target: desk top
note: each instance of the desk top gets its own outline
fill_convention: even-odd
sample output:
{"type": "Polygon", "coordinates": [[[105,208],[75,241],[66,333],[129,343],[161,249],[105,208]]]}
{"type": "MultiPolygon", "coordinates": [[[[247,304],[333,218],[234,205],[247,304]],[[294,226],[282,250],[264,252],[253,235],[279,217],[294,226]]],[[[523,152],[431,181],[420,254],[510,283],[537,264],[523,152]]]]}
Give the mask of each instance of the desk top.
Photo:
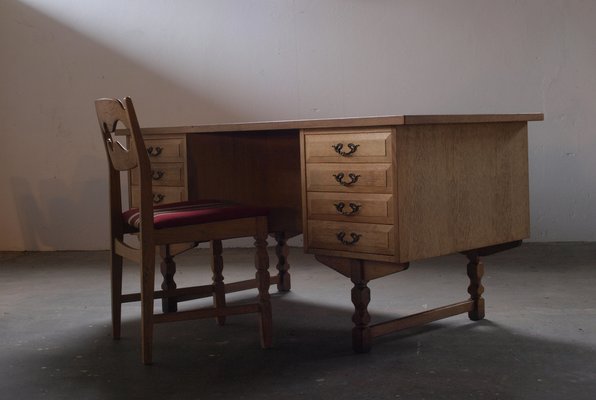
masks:
{"type": "Polygon", "coordinates": [[[544,115],[540,113],[532,113],[530,114],[479,114],[457,115],[405,115],[347,118],[316,119],[239,123],[217,124],[186,126],[142,128],[143,133],[150,134],[167,133],[171,134],[182,133],[234,132],[253,131],[286,130],[293,130],[319,128],[340,128],[374,126],[411,125],[434,124],[481,123],[514,122],[543,121],[544,115]]]}

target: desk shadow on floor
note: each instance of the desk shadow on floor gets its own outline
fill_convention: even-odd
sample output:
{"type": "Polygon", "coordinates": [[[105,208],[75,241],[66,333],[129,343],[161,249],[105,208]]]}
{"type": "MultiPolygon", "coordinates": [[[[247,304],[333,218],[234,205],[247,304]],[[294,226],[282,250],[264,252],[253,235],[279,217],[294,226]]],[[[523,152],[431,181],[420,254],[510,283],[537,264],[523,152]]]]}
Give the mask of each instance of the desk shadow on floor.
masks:
{"type": "Polygon", "coordinates": [[[592,399],[596,392],[596,350],[587,346],[521,334],[491,321],[470,322],[463,316],[376,339],[370,354],[354,354],[351,349],[351,310],[299,301],[293,293],[273,295],[275,338],[275,347],[267,350],[259,349],[256,317],[251,315],[230,317],[226,326],[221,327],[208,320],[191,321],[157,326],[154,347],[155,365],[143,366],[140,361],[139,319],[129,316],[124,320],[123,337],[119,342],[110,338],[109,322],[104,318],[92,325],[85,324],[55,333],[47,332],[43,339],[32,339],[26,349],[4,356],[0,371],[2,393],[20,393],[20,398],[141,399],[328,399],[336,396],[345,399],[451,399],[474,398],[533,399],[592,399]]]}

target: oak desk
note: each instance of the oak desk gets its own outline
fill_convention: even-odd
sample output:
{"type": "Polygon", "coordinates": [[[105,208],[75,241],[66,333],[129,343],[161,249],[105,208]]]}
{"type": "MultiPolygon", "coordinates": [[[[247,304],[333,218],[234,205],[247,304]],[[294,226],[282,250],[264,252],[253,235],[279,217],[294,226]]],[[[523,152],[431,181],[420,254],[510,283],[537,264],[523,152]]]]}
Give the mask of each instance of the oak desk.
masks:
{"type": "MultiPolygon", "coordinates": [[[[528,165],[527,122],[543,120],[543,114],[514,114],[510,115],[461,115],[399,116],[208,125],[142,129],[152,159],[155,203],[200,198],[222,198],[271,208],[270,229],[277,241],[278,276],[273,278],[280,290],[290,290],[287,238],[303,233],[305,251],[314,254],[319,261],[351,279],[354,285],[351,296],[354,307],[353,348],[360,352],[369,351],[373,337],[466,312],[473,321],[484,317],[481,257],[519,245],[529,234],[528,165]],[[369,281],[406,269],[411,261],[459,252],[467,256],[470,298],[461,302],[391,321],[371,325],[367,308],[370,298],[369,281]]],[[[131,177],[133,205],[136,201],[134,173],[131,177]]]]}

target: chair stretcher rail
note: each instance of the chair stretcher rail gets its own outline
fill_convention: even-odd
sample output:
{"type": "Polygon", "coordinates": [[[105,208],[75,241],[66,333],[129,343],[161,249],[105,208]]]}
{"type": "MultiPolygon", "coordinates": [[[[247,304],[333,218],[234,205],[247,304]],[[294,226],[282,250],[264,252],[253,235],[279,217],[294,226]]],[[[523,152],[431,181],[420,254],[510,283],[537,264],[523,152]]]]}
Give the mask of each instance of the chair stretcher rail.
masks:
{"type": "MultiPolygon", "coordinates": [[[[163,290],[158,290],[154,292],[154,299],[159,299],[169,297],[176,297],[178,302],[209,297],[213,295],[213,289],[211,285],[205,286],[197,286],[178,289],[167,292],[163,290]]],[[[252,289],[257,287],[256,278],[227,284],[225,284],[225,292],[229,293],[252,289]]],[[[131,293],[121,295],[121,300],[123,303],[139,301],[141,298],[140,293],[131,293]]],[[[270,285],[276,285],[279,281],[278,276],[272,276],[270,279],[270,285]]]]}

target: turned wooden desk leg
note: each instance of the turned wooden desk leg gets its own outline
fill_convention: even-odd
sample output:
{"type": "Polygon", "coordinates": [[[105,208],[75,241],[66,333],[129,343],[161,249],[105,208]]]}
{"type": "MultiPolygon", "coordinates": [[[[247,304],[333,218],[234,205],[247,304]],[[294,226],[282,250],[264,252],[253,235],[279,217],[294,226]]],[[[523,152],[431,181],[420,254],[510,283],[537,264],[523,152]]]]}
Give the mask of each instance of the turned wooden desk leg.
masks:
{"type": "Polygon", "coordinates": [[[275,249],[278,261],[276,267],[278,271],[278,283],[277,285],[278,291],[285,292],[291,290],[291,283],[289,270],[291,265],[288,263],[289,247],[287,243],[285,232],[277,232],[274,236],[277,244],[275,249]]]}
{"type": "Polygon", "coordinates": [[[470,284],[468,288],[468,292],[474,302],[473,310],[468,313],[470,319],[475,321],[483,319],[485,316],[485,304],[484,299],[482,296],[484,289],[481,282],[482,277],[484,273],[484,266],[478,255],[474,254],[467,255],[469,262],[467,265],[467,274],[470,280],[470,284]]]}
{"type": "Polygon", "coordinates": [[[255,256],[256,277],[258,293],[260,327],[261,337],[261,346],[264,348],[271,348],[273,339],[272,329],[272,309],[269,292],[270,282],[270,275],[268,270],[269,266],[269,259],[267,249],[267,222],[263,218],[259,223],[257,230],[257,234],[254,238],[256,251],[255,256]]]}
{"type": "Polygon", "coordinates": [[[362,265],[353,265],[350,278],[354,285],[351,291],[351,299],[355,309],[352,319],[355,325],[352,331],[352,341],[354,351],[361,353],[369,352],[372,344],[372,338],[369,325],[371,318],[367,308],[370,301],[370,290],[367,286],[368,281],[364,277],[364,269],[362,265]]]}
{"type": "MultiPolygon", "coordinates": [[[[160,249],[162,260],[160,267],[163,280],[161,287],[165,292],[176,289],[177,286],[174,280],[174,276],[176,272],[176,265],[170,250],[169,246],[164,246],[160,249]]],[[[164,297],[162,300],[162,313],[177,312],[177,299],[173,297],[164,297]]]]}
{"type": "MultiPolygon", "coordinates": [[[[213,302],[216,309],[226,307],[225,289],[223,271],[222,244],[221,240],[212,240],[210,243],[212,254],[211,263],[213,287],[213,302]]],[[[226,316],[217,316],[216,320],[219,325],[224,325],[226,320],[226,316]]]]}

